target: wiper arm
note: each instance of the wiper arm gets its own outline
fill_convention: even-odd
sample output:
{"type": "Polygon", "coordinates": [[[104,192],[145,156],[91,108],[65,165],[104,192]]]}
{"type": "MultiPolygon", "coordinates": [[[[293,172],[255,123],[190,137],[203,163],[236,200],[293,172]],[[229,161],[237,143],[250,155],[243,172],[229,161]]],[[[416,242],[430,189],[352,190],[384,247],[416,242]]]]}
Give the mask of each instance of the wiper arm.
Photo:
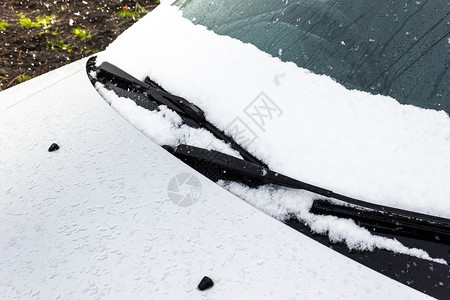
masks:
{"type": "Polygon", "coordinates": [[[261,166],[220,152],[187,145],[180,145],[174,149],[168,146],[163,147],[181,160],[215,182],[220,179],[240,182],[253,187],[269,184],[304,190],[329,198],[334,198],[358,207],[348,207],[331,204],[325,205],[323,201],[315,203],[310,212],[324,214],[331,214],[342,217],[351,217],[364,224],[368,224],[372,227],[395,232],[401,231],[402,235],[419,237],[446,244],[450,243],[450,220],[442,218],[413,212],[386,206],[375,204],[338,194],[326,189],[303,182],[275,172],[261,166]]]}
{"type": "Polygon", "coordinates": [[[167,92],[160,89],[154,85],[143,82],[134,77],[116,66],[108,62],[103,62],[99,67],[100,70],[129,83],[135,85],[135,87],[143,89],[158,102],[171,108],[179,111],[180,110],[198,122],[202,123],[206,121],[204,113],[198,106],[189,102],[183,98],[173,95],[167,92]]]}
{"type": "MultiPolygon", "coordinates": [[[[190,119],[189,122],[195,122],[198,127],[204,128],[212,133],[217,138],[231,145],[231,147],[239,153],[245,160],[261,166],[266,166],[263,162],[251,154],[245,149],[237,143],[230,137],[211,123],[206,120],[204,112],[199,107],[183,98],[169,93],[160,88],[154,83],[149,80],[146,83],[141,81],[114,65],[108,62],[104,62],[97,68],[102,72],[112,76],[115,80],[119,80],[135,87],[143,91],[144,95],[157,102],[161,105],[165,105],[180,114],[186,116],[190,119]]],[[[138,106],[143,104],[136,102],[138,106]]]]}

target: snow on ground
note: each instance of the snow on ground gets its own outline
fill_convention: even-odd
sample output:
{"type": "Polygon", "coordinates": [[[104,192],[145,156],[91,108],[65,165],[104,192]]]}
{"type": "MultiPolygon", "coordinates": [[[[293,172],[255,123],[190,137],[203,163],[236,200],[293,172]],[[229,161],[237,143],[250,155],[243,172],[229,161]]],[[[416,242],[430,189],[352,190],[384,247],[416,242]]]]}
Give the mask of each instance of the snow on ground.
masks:
{"type": "MultiPolygon", "coordinates": [[[[243,137],[231,128],[246,129],[252,142],[246,145],[249,151],[265,161],[271,169],[292,177],[353,197],[377,203],[444,217],[450,218],[450,121],[447,113],[403,105],[391,98],[353,90],[348,90],[328,77],[316,75],[289,62],[283,62],[262,52],[252,45],[224,36],[220,36],[183,18],[179,9],[163,4],[124,33],[103,52],[99,54],[97,62],[109,61],[140,79],[148,76],[169,91],[185,98],[201,107],[210,121],[231,134],[238,140],[243,137]],[[161,28],[150,35],[148,28],[161,28]]],[[[150,123],[168,112],[144,113],[141,108],[115,101],[113,106],[138,128],[161,144],[184,142],[200,146],[210,144],[208,133],[184,128],[183,133],[172,138],[169,127],[178,128],[176,117],[171,115],[165,130],[150,123]],[[152,113],[154,118],[146,120],[152,113]]],[[[243,190],[231,185],[224,185],[251,203],[260,191],[243,190]]],[[[281,206],[273,209],[260,205],[256,206],[277,217],[277,209],[286,209],[287,202],[277,198],[277,193],[270,193],[270,198],[281,206]]],[[[329,218],[328,223],[314,223],[313,229],[330,233],[338,227],[330,225],[336,220],[329,218]]],[[[365,239],[365,247],[400,248],[365,239]]],[[[297,209],[296,213],[307,219],[306,210],[297,209]]],[[[219,143],[212,148],[223,151],[226,146],[219,143]]],[[[345,240],[350,247],[360,242],[349,240],[348,236],[345,240]]],[[[299,193],[297,202],[309,200],[299,193]]],[[[348,230],[343,225],[336,237],[348,230]]],[[[361,232],[360,237],[368,234],[361,232]]]]}

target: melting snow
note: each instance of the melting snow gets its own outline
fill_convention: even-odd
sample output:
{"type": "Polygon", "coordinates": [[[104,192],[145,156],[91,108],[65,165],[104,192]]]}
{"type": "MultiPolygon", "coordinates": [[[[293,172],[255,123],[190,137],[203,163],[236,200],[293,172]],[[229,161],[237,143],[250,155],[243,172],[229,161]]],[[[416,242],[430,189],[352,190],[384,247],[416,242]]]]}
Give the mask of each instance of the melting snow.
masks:
{"type": "MultiPolygon", "coordinates": [[[[275,171],[353,197],[377,203],[449,218],[450,212],[450,119],[446,113],[403,105],[391,98],[353,90],[348,90],[328,77],[315,74],[262,52],[252,45],[224,36],[220,36],[185,19],[177,8],[162,4],[123,34],[103,52],[99,54],[97,62],[108,61],[143,80],[147,75],[170,92],[185,98],[201,107],[209,120],[239,140],[239,132],[227,130],[238,120],[241,128],[252,134],[251,143],[244,145],[251,152],[263,160],[275,171]],[[149,28],[160,28],[150,35],[149,28]]],[[[224,187],[266,212],[280,219],[288,212],[293,212],[318,232],[327,233],[332,240],[345,242],[350,248],[369,249],[376,247],[428,258],[427,254],[420,250],[406,248],[398,242],[374,236],[349,221],[328,217],[316,217],[308,213],[311,197],[308,193],[264,187],[254,191],[232,183],[222,183],[224,187]]],[[[203,130],[180,126],[181,120],[167,108],[157,112],[150,112],[136,106],[131,100],[119,99],[115,94],[97,86],[114,108],[138,128],[160,144],[186,143],[215,149],[236,155],[232,150],[203,130]]]]}

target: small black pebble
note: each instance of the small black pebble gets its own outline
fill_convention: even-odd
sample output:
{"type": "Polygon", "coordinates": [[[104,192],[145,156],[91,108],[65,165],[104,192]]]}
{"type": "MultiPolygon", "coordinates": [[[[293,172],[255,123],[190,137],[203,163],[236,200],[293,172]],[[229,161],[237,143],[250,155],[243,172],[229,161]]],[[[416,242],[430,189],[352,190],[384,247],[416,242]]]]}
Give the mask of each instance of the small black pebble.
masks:
{"type": "Polygon", "coordinates": [[[54,143],[49,147],[48,151],[51,152],[55,151],[59,149],[59,145],[55,143],[54,143]]]}
{"type": "Polygon", "coordinates": [[[203,291],[212,287],[214,284],[213,282],[209,277],[205,276],[201,281],[198,286],[198,289],[202,291],[203,291]]]}

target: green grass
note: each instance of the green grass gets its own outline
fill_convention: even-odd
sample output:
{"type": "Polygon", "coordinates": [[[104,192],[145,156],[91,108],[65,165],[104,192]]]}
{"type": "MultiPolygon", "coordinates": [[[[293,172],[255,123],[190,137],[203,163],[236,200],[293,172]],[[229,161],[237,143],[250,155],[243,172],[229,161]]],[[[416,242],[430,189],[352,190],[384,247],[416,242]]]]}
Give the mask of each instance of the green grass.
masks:
{"type": "Polygon", "coordinates": [[[76,37],[82,40],[86,40],[92,38],[92,35],[87,31],[86,30],[79,27],[72,29],[72,34],[76,37]]]}
{"type": "Polygon", "coordinates": [[[17,78],[17,82],[20,83],[30,80],[32,78],[29,76],[24,74],[17,78]]]}
{"type": "Polygon", "coordinates": [[[132,12],[128,10],[123,10],[119,12],[118,11],[117,16],[125,18],[133,18],[134,16],[133,12],[132,12]]]}
{"type": "Polygon", "coordinates": [[[69,43],[65,43],[63,39],[60,39],[56,42],[50,41],[52,40],[47,39],[47,46],[50,50],[55,51],[66,51],[69,53],[71,53],[75,47],[73,46],[69,43]]]}
{"type": "Polygon", "coordinates": [[[94,54],[100,51],[97,49],[88,49],[90,50],[86,50],[85,53],[87,55],[92,54],[94,54]]]}
{"type": "Polygon", "coordinates": [[[56,29],[50,32],[53,36],[55,36],[59,35],[63,33],[63,31],[60,31],[59,28],[56,28],[56,29]]]}
{"type": "Polygon", "coordinates": [[[5,22],[1,21],[3,22],[0,22],[0,31],[5,31],[7,27],[11,26],[10,25],[9,23],[5,22]]]}
{"type": "Polygon", "coordinates": [[[31,21],[31,19],[26,17],[22,14],[19,14],[19,19],[20,17],[19,24],[21,28],[27,28],[29,29],[34,28],[38,28],[42,26],[41,24],[31,21]]]}
{"type": "Polygon", "coordinates": [[[43,27],[44,31],[50,28],[52,23],[57,19],[53,13],[51,16],[43,15],[45,16],[39,16],[36,18],[36,22],[34,22],[29,18],[25,17],[25,15],[21,14],[19,14],[19,24],[21,28],[29,28],[27,29],[35,28],[39,28],[43,27]]]}
{"type": "Polygon", "coordinates": [[[42,26],[44,30],[50,28],[53,23],[55,22],[56,18],[57,17],[53,14],[49,16],[45,15],[43,16],[38,16],[36,20],[36,22],[42,26]]]}
{"type": "Polygon", "coordinates": [[[143,17],[144,16],[149,12],[143,8],[137,3],[136,3],[134,11],[129,11],[131,10],[124,9],[116,13],[117,16],[119,17],[126,18],[130,18],[136,21],[143,17]]]}

